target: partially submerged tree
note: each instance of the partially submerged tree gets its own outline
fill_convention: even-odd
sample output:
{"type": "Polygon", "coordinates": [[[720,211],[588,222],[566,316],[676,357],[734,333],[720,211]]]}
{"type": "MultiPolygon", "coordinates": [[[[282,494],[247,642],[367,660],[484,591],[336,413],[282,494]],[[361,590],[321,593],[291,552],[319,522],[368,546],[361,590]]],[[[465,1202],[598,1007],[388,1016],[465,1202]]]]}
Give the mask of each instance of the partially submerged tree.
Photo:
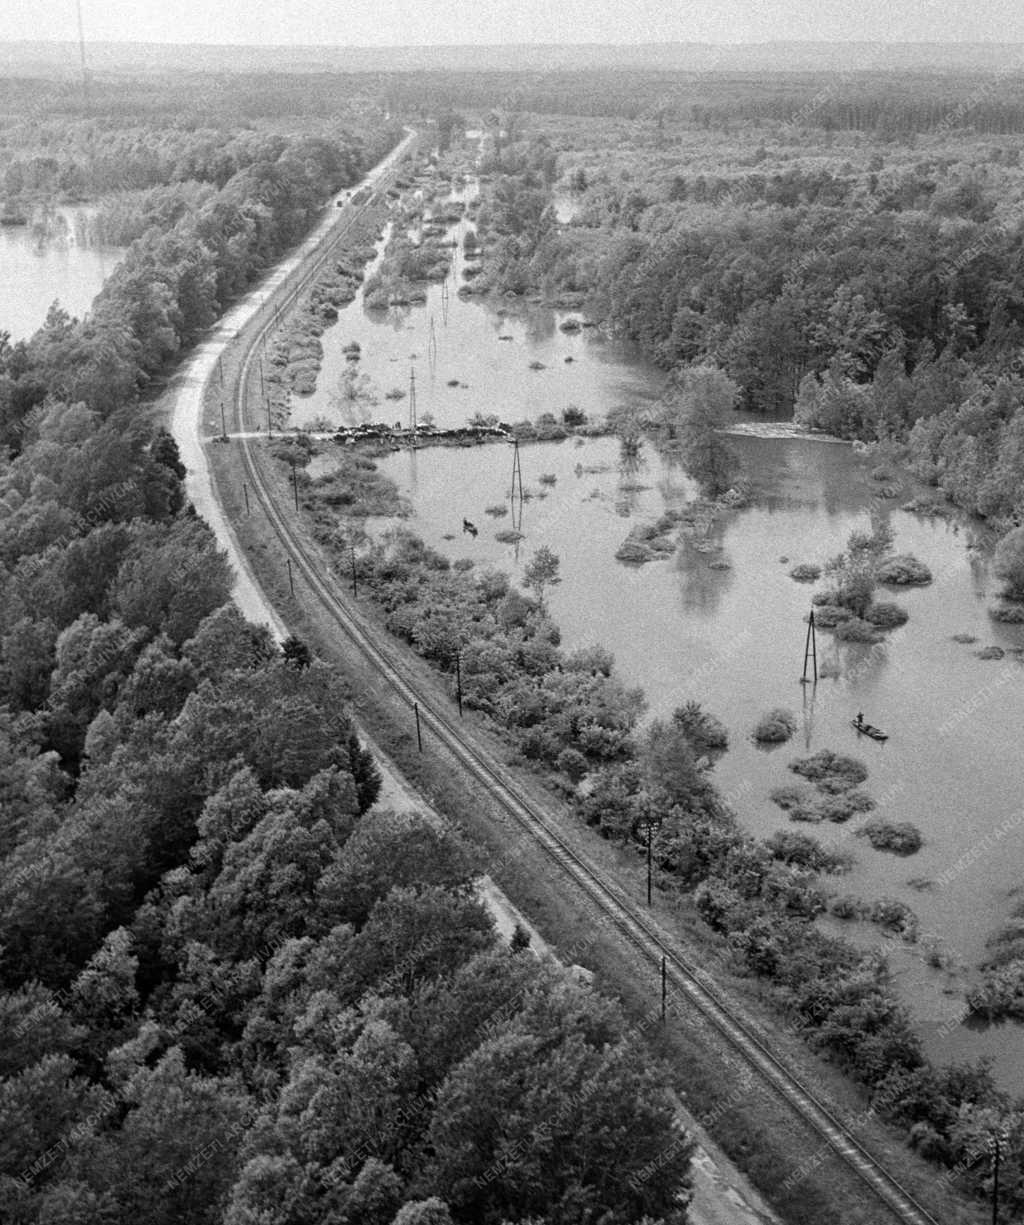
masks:
{"type": "Polygon", "coordinates": [[[1006,582],[1005,596],[1014,600],[1024,600],[1024,527],[1017,527],[1001,539],[995,552],[994,565],[995,574],[1006,582]]]}
{"type": "Polygon", "coordinates": [[[677,372],[664,402],[660,420],[670,439],[679,438],[682,445],[686,470],[700,484],[702,492],[709,497],[718,497],[732,487],[740,468],[738,457],[718,432],[728,423],[729,415],[737,403],[739,392],[737,384],[715,365],[706,364],[682,368],[677,372]]]}
{"type": "Polygon", "coordinates": [[[523,584],[536,595],[540,608],[544,610],[544,593],[548,587],[557,584],[561,581],[559,573],[560,559],[548,546],[541,546],[523,569],[523,584]]]}

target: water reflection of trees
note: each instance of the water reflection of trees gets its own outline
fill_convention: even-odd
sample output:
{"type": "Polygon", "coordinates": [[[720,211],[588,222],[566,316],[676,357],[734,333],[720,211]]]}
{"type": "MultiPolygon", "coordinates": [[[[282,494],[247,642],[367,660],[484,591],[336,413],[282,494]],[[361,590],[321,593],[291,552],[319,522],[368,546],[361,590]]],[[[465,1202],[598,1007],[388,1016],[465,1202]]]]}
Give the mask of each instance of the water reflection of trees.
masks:
{"type": "Polygon", "coordinates": [[[538,343],[552,338],[556,331],[556,317],[554,311],[550,308],[542,306],[530,306],[523,311],[521,318],[525,328],[525,338],[528,343],[538,343]]]}
{"type": "Polygon", "coordinates": [[[676,554],[676,568],[681,580],[680,587],[684,608],[707,615],[717,612],[723,596],[735,579],[732,569],[713,569],[710,564],[713,560],[721,559],[724,525],[713,521],[706,530],[694,536],[687,531],[683,532],[676,554]]]}
{"type": "Polygon", "coordinates": [[[643,483],[642,477],[649,470],[649,465],[640,448],[635,450],[628,448],[623,444],[620,448],[617,466],[619,479],[616,494],[616,513],[623,517],[632,515],[636,509],[640,494],[649,487],[643,483]]]}
{"type": "Polygon", "coordinates": [[[70,234],[70,227],[66,216],[51,203],[47,202],[38,206],[33,214],[30,226],[30,231],[35,251],[40,254],[51,248],[68,246],[70,234]]]}

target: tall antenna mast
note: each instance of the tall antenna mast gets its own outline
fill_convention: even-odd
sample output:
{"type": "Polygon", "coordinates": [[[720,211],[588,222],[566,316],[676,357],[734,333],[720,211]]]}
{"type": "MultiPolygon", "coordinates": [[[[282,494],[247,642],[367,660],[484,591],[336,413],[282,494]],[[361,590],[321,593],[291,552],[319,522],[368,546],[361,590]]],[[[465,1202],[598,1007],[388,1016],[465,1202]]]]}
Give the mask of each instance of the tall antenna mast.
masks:
{"type": "Polygon", "coordinates": [[[80,60],[82,76],[83,100],[84,109],[88,112],[89,104],[88,72],[86,62],[84,27],[81,0],[76,0],[77,18],[80,53],[80,60]]]}

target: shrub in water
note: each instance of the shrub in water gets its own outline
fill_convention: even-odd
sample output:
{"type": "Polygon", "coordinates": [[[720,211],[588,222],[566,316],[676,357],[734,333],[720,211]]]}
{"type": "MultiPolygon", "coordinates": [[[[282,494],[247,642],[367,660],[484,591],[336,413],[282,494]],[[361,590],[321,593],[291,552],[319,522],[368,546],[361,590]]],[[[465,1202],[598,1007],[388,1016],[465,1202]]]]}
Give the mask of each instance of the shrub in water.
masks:
{"type": "Polygon", "coordinates": [[[788,767],[791,771],[816,784],[818,788],[832,794],[849,790],[865,781],[868,776],[867,767],[857,759],[824,749],[809,757],[794,760],[788,767]]]}
{"type": "Polygon", "coordinates": [[[726,727],[714,716],[704,711],[698,702],[691,701],[674,711],[672,718],[675,725],[680,728],[695,751],[701,753],[726,750],[728,743],[728,733],[726,727]]]}
{"type": "Polygon", "coordinates": [[[789,572],[789,577],[800,582],[812,582],[820,578],[822,571],[820,566],[810,563],[802,563],[793,567],[789,572]]]}
{"type": "Polygon", "coordinates": [[[868,916],[872,922],[884,928],[898,933],[909,942],[916,941],[918,926],[917,917],[908,906],[896,899],[883,898],[874,902],[868,916]]]}
{"type": "Polygon", "coordinates": [[[909,615],[906,609],[894,603],[888,602],[879,602],[871,605],[865,615],[865,620],[871,624],[881,629],[892,629],[903,625],[908,621],[909,615]]]}
{"type": "Polygon", "coordinates": [[[836,639],[846,642],[869,644],[881,641],[882,636],[880,631],[868,621],[852,616],[842,620],[836,625],[834,630],[836,639]]]}
{"type": "Polygon", "coordinates": [[[834,897],[829,905],[829,911],[834,917],[844,920],[850,920],[859,918],[865,913],[865,904],[854,895],[847,894],[834,897]]]}
{"type": "Polygon", "coordinates": [[[798,865],[814,871],[835,872],[848,866],[848,859],[841,854],[827,850],[816,839],[809,835],[789,830],[780,830],[767,839],[765,844],[772,857],[785,863],[798,865]]]}
{"type": "Polygon", "coordinates": [[[875,806],[875,801],[865,793],[857,790],[851,790],[844,792],[823,796],[818,802],[817,807],[823,819],[836,823],[843,823],[855,815],[872,810],[875,806]]]}
{"type": "Polygon", "coordinates": [[[773,708],[760,719],[754,729],[753,734],[755,741],[767,744],[782,743],[788,740],[796,730],[797,724],[796,715],[784,708],[773,708]]]}
{"type": "Polygon", "coordinates": [[[1024,603],[1004,603],[990,608],[989,615],[992,619],[1002,623],[1011,624],[1024,624],[1024,603]]]}
{"type": "Polygon", "coordinates": [[[652,549],[636,540],[627,538],[615,553],[615,559],[626,563],[639,565],[654,560],[656,555],[652,549]]]}
{"type": "Polygon", "coordinates": [[[790,784],[775,788],[770,794],[770,798],[789,814],[790,820],[816,823],[822,819],[818,804],[818,800],[811,788],[801,784],[790,784]]]}
{"type": "Polygon", "coordinates": [[[787,811],[802,804],[810,802],[813,798],[813,792],[804,784],[795,784],[785,784],[774,789],[770,794],[770,798],[780,807],[787,811]]]}
{"type": "Polygon", "coordinates": [[[794,807],[789,810],[789,818],[793,821],[809,823],[819,823],[823,820],[821,809],[817,800],[812,800],[809,804],[794,807]]]}
{"type": "Polygon", "coordinates": [[[903,856],[915,853],[923,844],[923,838],[918,828],[909,822],[889,822],[879,819],[874,819],[857,831],[857,836],[866,837],[873,848],[888,851],[903,856]]]}
{"type": "Polygon", "coordinates": [[[876,578],[879,582],[892,585],[921,585],[930,583],[932,579],[931,571],[926,565],[911,555],[895,555],[884,560],[876,569],[876,578]]]}
{"type": "Polygon", "coordinates": [[[815,607],[815,622],[818,627],[826,629],[833,629],[842,622],[850,619],[853,615],[850,610],[840,605],[824,604],[815,607]]]}

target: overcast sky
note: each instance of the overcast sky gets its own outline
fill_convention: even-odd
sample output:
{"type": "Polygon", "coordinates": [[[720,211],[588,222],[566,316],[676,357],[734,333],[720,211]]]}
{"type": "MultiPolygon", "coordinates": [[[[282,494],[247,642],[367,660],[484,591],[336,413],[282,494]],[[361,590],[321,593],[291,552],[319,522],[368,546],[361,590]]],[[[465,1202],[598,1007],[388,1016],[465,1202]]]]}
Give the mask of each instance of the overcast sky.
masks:
{"type": "MultiPolygon", "coordinates": [[[[294,44],[361,46],[447,44],[629,42],[762,42],[775,40],[904,41],[1024,41],[1024,0],[591,0],[277,0],[81,0],[87,38],[104,41],[294,44]]],[[[77,38],[75,0],[2,0],[1,40],[77,38]]]]}

